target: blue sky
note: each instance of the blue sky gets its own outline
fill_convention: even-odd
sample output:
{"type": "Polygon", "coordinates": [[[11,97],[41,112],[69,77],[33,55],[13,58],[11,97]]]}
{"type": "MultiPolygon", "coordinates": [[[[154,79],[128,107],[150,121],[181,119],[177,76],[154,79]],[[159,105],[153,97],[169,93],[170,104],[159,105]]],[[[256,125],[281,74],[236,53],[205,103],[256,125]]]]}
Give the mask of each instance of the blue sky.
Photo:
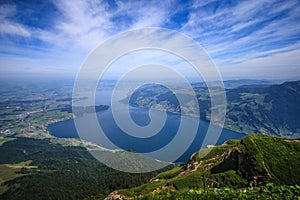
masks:
{"type": "Polygon", "coordinates": [[[2,76],[74,76],[91,51],[104,41],[121,32],[138,28],[149,27],[162,27],[178,31],[192,38],[202,46],[212,58],[224,78],[253,78],[296,79],[300,77],[300,0],[272,0],[242,1],[238,0],[230,1],[209,0],[205,1],[135,1],[59,0],[29,0],[25,1],[1,0],[0,5],[0,72],[2,76]]]}

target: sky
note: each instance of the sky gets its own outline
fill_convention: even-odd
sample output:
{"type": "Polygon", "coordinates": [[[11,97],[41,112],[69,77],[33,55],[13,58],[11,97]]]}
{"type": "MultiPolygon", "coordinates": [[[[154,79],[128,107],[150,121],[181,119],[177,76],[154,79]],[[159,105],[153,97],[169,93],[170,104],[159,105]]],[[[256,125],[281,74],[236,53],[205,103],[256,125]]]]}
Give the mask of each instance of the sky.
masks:
{"type": "Polygon", "coordinates": [[[255,1],[227,0],[180,1],[176,0],[155,1],[85,0],[0,0],[0,77],[37,76],[75,76],[85,60],[92,51],[103,42],[116,35],[125,31],[149,27],[159,27],[174,30],[186,35],[202,46],[216,65],[224,79],[236,78],[293,79],[300,79],[300,0],[259,0],[255,1]]]}

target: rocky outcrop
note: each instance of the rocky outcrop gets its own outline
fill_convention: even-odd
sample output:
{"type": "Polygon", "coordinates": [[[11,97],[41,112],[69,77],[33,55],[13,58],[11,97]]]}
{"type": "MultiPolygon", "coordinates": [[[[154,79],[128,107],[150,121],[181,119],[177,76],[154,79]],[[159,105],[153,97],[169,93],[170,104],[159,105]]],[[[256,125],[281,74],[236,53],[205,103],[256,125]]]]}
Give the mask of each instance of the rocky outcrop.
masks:
{"type": "Polygon", "coordinates": [[[125,196],[121,194],[117,194],[119,193],[116,191],[113,192],[108,195],[110,196],[108,196],[103,200],[127,200],[130,199],[125,196]]]}

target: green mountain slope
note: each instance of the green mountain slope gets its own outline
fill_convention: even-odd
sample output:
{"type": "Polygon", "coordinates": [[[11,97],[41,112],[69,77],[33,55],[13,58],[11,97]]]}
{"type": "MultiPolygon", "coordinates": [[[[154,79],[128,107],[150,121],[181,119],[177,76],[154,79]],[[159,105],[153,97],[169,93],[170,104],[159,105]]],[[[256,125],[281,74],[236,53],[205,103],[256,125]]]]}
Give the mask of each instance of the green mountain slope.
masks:
{"type": "MultiPolygon", "coordinates": [[[[293,82],[286,82],[280,85],[248,85],[226,90],[227,102],[227,112],[226,116],[225,127],[238,132],[249,133],[262,133],[296,138],[300,136],[300,124],[299,120],[300,116],[300,80],[293,82]]],[[[184,101],[183,105],[179,106],[179,104],[174,93],[163,86],[150,84],[139,88],[130,98],[131,105],[136,106],[156,109],[175,113],[179,113],[190,116],[198,117],[195,111],[195,108],[191,102],[192,96],[188,91],[180,90],[180,86],[176,95],[183,97],[184,101]]],[[[209,94],[207,89],[201,86],[195,84],[194,89],[197,96],[200,108],[200,117],[206,120],[210,120],[211,103],[209,94]]]]}
{"type": "MultiPolygon", "coordinates": [[[[276,198],[299,198],[300,194],[300,176],[300,140],[295,140],[265,135],[256,134],[254,135],[249,135],[239,141],[228,141],[226,144],[208,149],[204,149],[194,154],[188,163],[159,174],[148,183],[134,188],[118,191],[119,195],[124,195],[123,198],[128,197],[142,197],[146,199],[199,199],[204,198],[213,199],[218,197],[222,200],[222,196],[213,196],[225,193],[230,196],[223,196],[223,199],[230,199],[234,197],[240,198],[253,197],[251,198],[268,197],[273,197],[269,195],[277,195],[276,198]],[[200,156],[208,150],[211,151],[203,158],[200,156]],[[211,198],[204,195],[212,195],[211,198]]],[[[108,198],[113,198],[113,194],[108,198]]]]}
{"type": "Polygon", "coordinates": [[[247,86],[234,89],[227,91],[228,107],[228,112],[226,118],[226,126],[238,131],[249,133],[269,133],[275,135],[287,136],[296,138],[300,136],[300,124],[299,120],[300,116],[300,81],[295,82],[286,82],[280,85],[274,85],[267,87],[255,87],[247,86]]]}

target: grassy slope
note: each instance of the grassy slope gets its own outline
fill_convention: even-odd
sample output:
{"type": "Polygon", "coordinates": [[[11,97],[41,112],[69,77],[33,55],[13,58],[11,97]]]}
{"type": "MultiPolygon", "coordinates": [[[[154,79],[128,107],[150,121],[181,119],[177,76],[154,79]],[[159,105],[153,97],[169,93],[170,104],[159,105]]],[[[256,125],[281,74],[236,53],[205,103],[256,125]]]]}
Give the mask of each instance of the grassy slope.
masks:
{"type": "MultiPolygon", "coordinates": [[[[229,188],[230,192],[234,195],[242,188],[252,187],[261,189],[264,187],[268,190],[268,183],[273,183],[271,190],[281,187],[280,185],[300,185],[300,141],[265,135],[248,135],[240,141],[229,141],[224,145],[213,148],[205,158],[199,158],[199,152],[194,155],[189,163],[162,173],[151,179],[149,183],[133,188],[119,191],[119,193],[128,196],[135,197],[141,194],[145,197],[155,197],[167,198],[169,194],[174,197],[181,197],[186,194],[192,189],[201,191],[210,188],[218,188],[214,192],[224,192],[221,188],[229,188]]],[[[299,194],[300,192],[300,187],[293,186],[292,190],[299,194]]],[[[256,192],[260,189],[254,189],[256,192]]]]}
{"type": "Polygon", "coordinates": [[[0,186],[1,184],[0,190],[0,194],[1,194],[7,191],[10,188],[4,183],[10,180],[12,180],[18,177],[20,177],[25,175],[27,174],[21,173],[22,170],[27,169],[33,169],[38,167],[30,165],[32,161],[33,160],[29,160],[27,161],[26,161],[14,164],[0,164],[0,186]]]}

